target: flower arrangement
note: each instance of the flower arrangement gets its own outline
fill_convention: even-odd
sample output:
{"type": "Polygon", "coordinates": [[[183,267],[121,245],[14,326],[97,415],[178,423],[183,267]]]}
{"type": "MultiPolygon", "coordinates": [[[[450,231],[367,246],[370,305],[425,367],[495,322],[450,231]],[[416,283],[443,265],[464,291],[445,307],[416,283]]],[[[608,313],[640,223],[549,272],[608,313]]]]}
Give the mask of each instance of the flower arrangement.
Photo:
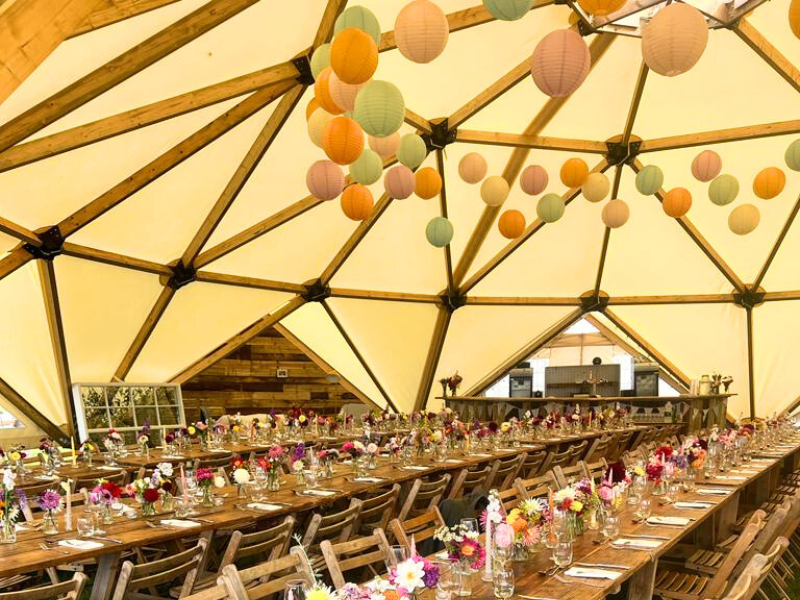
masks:
{"type": "Polygon", "coordinates": [[[62,509],[63,499],[58,491],[51,489],[47,489],[38,496],[37,501],[38,506],[45,514],[42,529],[42,534],[51,535],[59,532],[54,515],[62,509]]]}
{"type": "Polygon", "coordinates": [[[360,456],[364,453],[366,449],[363,443],[357,440],[353,441],[348,441],[343,444],[341,448],[341,452],[344,453],[349,454],[351,457],[356,458],[360,456]]]}
{"type": "Polygon", "coordinates": [[[137,443],[144,454],[148,447],[150,442],[151,426],[149,420],[145,420],[141,429],[137,437],[137,443]]]}
{"type": "Polygon", "coordinates": [[[187,433],[189,437],[193,439],[200,438],[202,442],[205,442],[207,438],[208,428],[207,424],[202,421],[198,421],[198,422],[191,424],[187,427],[187,433]]]}
{"type": "Polygon", "coordinates": [[[530,547],[534,546],[539,542],[541,535],[541,527],[545,521],[546,503],[541,499],[529,498],[521,501],[519,507],[511,509],[506,516],[506,523],[513,529],[514,535],[513,541],[517,546],[526,547],[530,547]]]}
{"type": "Polygon", "coordinates": [[[149,516],[155,514],[155,503],[164,495],[169,503],[173,490],[173,485],[169,478],[173,473],[173,468],[171,463],[160,463],[154,470],[153,474],[149,477],[138,478],[131,483],[128,488],[129,494],[137,499],[140,503],[142,507],[142,515],[149,516]]]}
{"type": "Polygon", "coordinates": [[[2,523],[2,529],[0,529],[0,542],[5,543],[13,543],[16,539],[16,534],[15,525],[21,513],[22,509],[27,503],[27,498],[24,491],[15,487],[15,475],[10,469],[5,469],[3,473],[2,483],[0,485],[0,520],[2,523]]]}
{"type": "Polygon", "coordinates": [[[90,500],[93,504],[101,506],[112,506],[116,501],[122,497],[123,493],[122,487],[112,481],[108,481],[102,478],[97,480],[95,487],[90,491],[90,500]]]}
{"type": "Polygon", "coordinates": [[[442,542],[451,562],[457,562],[468,565],[472,569],[478,570],[483,566],[485,558],[485,550],[479,540],[479,534],[475,531],[468,530],[463,524],[459,523],[451,528],[445,526],[438,528],[434,534],[434,538],[442,542]]]}
{"type": "Polygon", "coordinates": [[[213,499],[211,495],[211,490],[212,486],[218,488],[224,487],[225,481],[223,477],[214,474],[211,469],[203,468],[198,468],[195,473],[195,479],[202,492],[202,496],[200,502],[201,506],[208,507],[213,506],[213,499]]]}
{"type": "Polygon", "coordinates": [[[388,575],[388,581],[396,587],[398,595],[402,598],[421,590],[435,588],[440,578],[439,568],[429,560],[414,553],[410,558],[401,562],[395,567],[391,568],[388,575]]]}
{"type": "Polygon", "coordinates": [[[683,470],[693,469],[698,470],[703,468],[707,454],[707,442],[698,438],[692,438],[684,441],[679,450],[673,455],[672,459],[676,467],[683,470]]]}
{"type": "Polygon", "coordinates": [[[124,442],[122,435],[119,432],[112,428],[110,428],[107,432],[103,438],[103,443],[106,449],[110,451],[114,451],[118,449],[124,442]]]}

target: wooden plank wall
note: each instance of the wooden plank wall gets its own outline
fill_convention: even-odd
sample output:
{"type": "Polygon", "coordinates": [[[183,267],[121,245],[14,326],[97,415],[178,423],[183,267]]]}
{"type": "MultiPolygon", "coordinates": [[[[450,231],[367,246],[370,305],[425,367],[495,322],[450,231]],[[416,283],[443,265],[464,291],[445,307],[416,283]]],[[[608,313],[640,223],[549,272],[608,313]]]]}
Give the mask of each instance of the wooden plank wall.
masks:
{"type": "Polygon", "coordinates": [[[326,373],[295,345],[272,327],[260,335],[181,385],[187,420],[198,419],[200,406],[208,408],[212,416],[239,412],[243,414],[265,412],[272,408],[279,411],[298,406],[306,409],[311,408],[323,414],[336,413],[344,403],[361,402],[353,394],[337,383],[333,383],[326,379],[326,373]],[[279,366],[288,370],[288,378],[278,378],[276,374],[279,366]]]}

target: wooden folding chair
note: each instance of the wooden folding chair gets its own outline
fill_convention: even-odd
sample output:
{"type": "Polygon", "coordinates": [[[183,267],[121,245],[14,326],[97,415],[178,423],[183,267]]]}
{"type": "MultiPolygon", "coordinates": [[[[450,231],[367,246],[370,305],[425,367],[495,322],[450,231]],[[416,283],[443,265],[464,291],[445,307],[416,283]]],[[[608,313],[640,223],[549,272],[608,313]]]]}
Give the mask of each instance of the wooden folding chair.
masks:
{"type": "Polygon", "coordinates": [[[444,494],[451,480],[451,474],[444,474],[439,479],[426,481],[422,479],[416,479],[413,483],[399,512],[398,517],[401,521],[424,513],[433,507],[437,506],[444,496],[444,494]]]}
{"type": "Polygon", "coordinates": [[[605,434],[594,439],[585,456],[583,459],[588,462],[593,462],[605,456],[614,437],[613,435],[605,434]]]}
{"type": "Polygon", "coordinates": [[[128,471],[120,471],[118,472],[105,472],[99,477],[82,477],[74,479],[72,483],[72,492],[76,493],[83,488],[90,490],[94,488],[99,478],[109,482],[113,482],[123,487],[127,482],[128,478],[128,471]]]}
{"type": "Polygon", "coordinates": [[[605,478],[608,468],[608,464],[605,458],[601,458],[593,463],[589,463],[586,461],[582,461],[578,464],[582,467],[584,477],[591,479],[597,483],[598,483],[605,478]]]}
{"type": "Polygon", "coordinates": [[[292,547],[288,555],[282,558],[264,563],[241,571],[234,565],[228,565],[223,570],[222,581],[227,589],[230,600],[266,600],[271,596],[284,590],[289,581],[300,580],[310,587],[315,582],[314,576],[302,549],[297,547],[292,547]]]}
{"type": "Polygon", "coordinates": [[[223,568],[232,564],[237,566],[242,559],[253,557],[267,561],[272,561],[282,557],[287,554],[296,520],[290,514],[279,524],[269,528],[251,533],[243,533],[238,530],[233,532],[221,560],[220,569],[220,576],[223,568]]]}
{"type": "Polygon", "coordinates": [[[524,479],[529,479],[539,475],[550,468],[548,459],[551,454],[546,450],[539,450],[528,452],[518,475],[524,479]]]}
{"type": "Polygon", "coordinates": [[[491,466],[487,465],[484,469],[472,471],[466,468],[461,470],[454,480],[453,484],[447,497],[451,500],[466,496],[476,489],[480,487],[488,491],[487,482],[491,473],[491,466]]]}
{"type": "Polygon", "coordinates": [[[75,573],[72,578],[66,581],[46,586],[25,589],[18,591],[0,593],[0,600],[79,600],[83,590],[87,581],[87,576],[82,573],[75,573]]]}
{"type": "Polygon", "coordinates": [[[588,445],[588,440],[583,440],[582,442],[575,444],[571,445],[569,448],[571,455],[570,461],[567,466],[573,465],[584,458],[588,445]]]}
{"type": "Polygon", "coordinates": [[[347,509],[336,513],[323,514],[315,512],[310,519],[302,539],[302,544],[311,558],[313,567],[316,568],[324,566],[324,561],[319,549],[319,543],[323,540],[328,540],[337,543],[348,541],[354,536],[362,504],[360,500],[352,498],[347,509]]]}
{"type": "Polygon", "coordinates": [[[360,498],[362,503],[356,530],[360,535],[370,535],[374,529],[380,528],[385,531],[391,519],[394,518],[397,508],[398,499],[400,494],[400,485],[395,482],[389,490],[377,495],[373,493],[369,493],[364,497],[360,498]]]}
{"type": "Polygon", "coordinates": [[[537,477],[526,480],[518,479],[514,482],[519,494],[519,498],[534,498],[547,495],[549,489],[557,490],[557,484],[552,471],[549,471],[544,474],[537,477]]]}
{"type": "Polygon", "coordinates": [[[421,515],[405,521],[401,521],[397,518],[393,519],[390,524],[391,531],[399,544],[405,546],[410,552],[412,535],[417,544],[433,537],[437,529],[447,525],[437,507],[433,507],[425,513],[421,515]]]}
{"type": "Polygon", "coordinates": [[[557,466],[552,469],[552,472],[559,489],[563,488],[575,481],[584,477],[584,469],[582,461],[577,463],[577,464],[565,467],[557,466]]]}
{"type": "Polygon", "coordinates": [[[495,488],[499,490],[505,490],[510,488],[518,475],[527,456],[525,451],[520,454],[496,460],[492,465],[490,474],[485,485],[487,489],[495,488]]]}
{"type": "Polygon", "coordinates": [[[389,544],[383,529],[377,527],[371,535],[346,542],[334,544],[327,540],[320,542],[320,548],[323,556],[334,588],[338,589],[344,586],[346,582],[360,583],[376,577],[385,571],[388,566],[396,566],[394,558],[390,550],[389,544]],[[361,570],[360,576],[354,576],[352,572],[361,570]],[[344,576],[345,572],[349,574],[347,582],[344,576]]]}

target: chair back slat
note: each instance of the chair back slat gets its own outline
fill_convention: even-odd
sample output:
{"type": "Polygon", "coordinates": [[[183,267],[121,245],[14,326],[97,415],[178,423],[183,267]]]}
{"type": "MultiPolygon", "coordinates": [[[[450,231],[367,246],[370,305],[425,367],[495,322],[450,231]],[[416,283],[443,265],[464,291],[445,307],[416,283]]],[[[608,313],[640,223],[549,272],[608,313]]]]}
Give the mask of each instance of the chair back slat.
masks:
{"type": "Polygon", "coordinates": [[[544,474],[534,478],[526,480],[518,479],[515,482],[515,487],[518,489],[520,498],[533,498],[547,495],[549,489],[555,489],[557,484],[552,471],[549,471],[544,474]]]}
{"type": "MultiPolygon", "coordinates": [[[[369,574],[365,579],[371,579],[386,568],[387,563],[394,565],[387,538],[383,530],[378,528],[370,536],[339,544],[333,544],[329,541],[325,540],[321,542],[320,547],[334,588],[341,588],[346,584],[345,575],[357,569],[369,568],[369,574]],[[377,570],[373,565],[378,565],[377,570]]],[[[352,574],[347,578],[352,580],[352,574]]]]}
{"type": "Polygon", "coordinates": [[[252,533],[244,534],[240,531],[235,531],[232,535],[220,564],[220,570],[230,564],[236,564],[240,559],[255,556],[265,556],[267,561],[277,559],[285,555],[288,550],[295,524],[295,518],[289,514],[280,524],[270,528],[252,533]]]}
{"type": "Polygon", "coordinates": [[[415,480],[400,510],[397,518],[403,521],[409,518],[423,514],[433,507],[437,506],[442,499],[446,490],[450,483],[451,479],[451,474],[444,474],[438,479],[427,481],[420,479],[415,480]]]}
{"type": "Polygon", "coordinates": [[[730,580],[734,568],[740,561],[760,530],[765,516],[764,512],[760,510],[756,510],[751,517],[746,526],[735,542],[704,590],[704,594],[709,598],[716,598],[722,596],[728,581],[730,580]]]}
{"type": "Polygon", "coordinates": [[[401,521],[397,518],[393,519],[390,525],[391,530],[398,543],[410,550],[411,545],[410,540],[412,535],[417,543],[419,543],[428,539],[432,538],[436,530],[446,524],[438,508],[434,507],[427,512],[417,517],[405,521],[401,521]]]}
{"type": "Polygon", "coordinates": [[[288,581],[301,579],[309,586],[314,583],[314,576],[301,548],[292,547],[287,556],[276,560],[263,563],[248,569],[239,570],[235,565],[228,565],[222,571],[222,579],[226,587],[230,600],[263,600],[278,592],[283,591],[288,581]]]}
{"type": "Polygon", "coordinates": [[[466,496],[479,487],[486,488],[492,467],[488,465],[482,469],[473,471],[466,468],[460,471],[455,480],[448,495],[448,499],[457,499],[466,496]]]}
{"type": "Polygon", "coordinates": [[[120,568],[120,574],[113,595],[113,600],[130,600],[135,599],[139,590],[153,588],[158,585],[182,579],[180,597],[192,595],[200,566],[204,558],[208,543],[202,537],[195,546],[172,556],[140,564],[135,564],[131,561],[125,561],[120,568]]]}
{"type": "Polygon", "coordinates": [[[509,489],[518,475],[527,456],[527,452],[494,461],[490,475],[486,483],[486,487],[501,490],[509,489]]]}
{"type": "Polygon", "coordinates": [[[388,526],[389,521],[395,516],[398,500],[400,493],[400,485],[395,483],[389,490],[381,494],[375,495],[371,495],[361,499],[362,505],[356,530],[363,534],[369,534],[373,529],[379,528],[385,531],[388,526]]]}
{"type": "Polygon", "coordinates": [[[549,454],[547,450],[529,451],[524,461],[519,476],[526,480],[537,476],[549,468],[547,461],[549,454]]]}
{"type": "Polygon", "coordinates": [[[0,600],[79,600],[87,580],[87,576],[83,573],[77,572],[70,580],[47,586],[10,592],[0,593],[0,600]]]}

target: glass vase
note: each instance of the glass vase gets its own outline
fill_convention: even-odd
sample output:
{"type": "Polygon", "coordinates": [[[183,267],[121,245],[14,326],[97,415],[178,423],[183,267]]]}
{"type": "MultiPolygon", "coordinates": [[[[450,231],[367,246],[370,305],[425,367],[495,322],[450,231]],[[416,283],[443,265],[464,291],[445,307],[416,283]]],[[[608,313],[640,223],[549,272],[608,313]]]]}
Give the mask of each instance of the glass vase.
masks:
{"type": "Polygon", "coordinates": [[[41,530],[44,535],[53,535],[58,533],[58,525],[55,516],[53,512],[48,510],[49,511],[45,511],[42,528],[41,530]]]}
{"type": "Polygon", "coordinates": [[[202,507],[209,508],[214,506],[213,498],[212,498],[210,485],[206,485],[202,487],[202,495],[200,500],[200,504],[202,507]]]}
{"type": "Polygon", "coordinates": [[[279,474],[277,470],[271,470],[268,472],[267,485],[267,490],[271,492],[275,492],[279,491],[280,487],[280,478],[279,474]]]}
{"type": "Polygon", "coordinates": [[[0,528],[0,544],[11,544],[15,543],[17,538],[16,529],[15,523],[10,519],[2,519],[2,528],[0,528]]]}
{"type": "Polygon", "coordinates": [[[113,518],[112,509],[110,504],[103,504],[101,509],[102,521],[103,524],[113,524],[113,518]]]}
{"type": "Polygon", "coordinates": [[[142,502],[141,508],[142,516],[145,517],[153,516],[156,514],[155,505],[153,502],[142,502]]]}
{"type": "Polygon", "coordinates": [[[370,454],[369,456],[368,465],[368,469],[372,470],[377,469],[377,454],[370,454]]]}
{"type": "Polygon", "coordinates": [[[653,482],[652,489],[652,496],[663,496],[666,494],[668,486],[666,479],[660,479],[653,482]]]}
{"type": "Polygon", "coordinates": [[[164,491],[161,498],[162,510],[164,512],[171,512],[173,509],[173,502],[174,498],[172,494],[164,491]]]}
{"type": "Polygon", "coordinates": [[[471,579],[472,571],[467,561],[459,561],[453,564],[452,574],[453,576],[453,592],[455,596],[464,597],[472,596],[472,584],[471,579]]]}

